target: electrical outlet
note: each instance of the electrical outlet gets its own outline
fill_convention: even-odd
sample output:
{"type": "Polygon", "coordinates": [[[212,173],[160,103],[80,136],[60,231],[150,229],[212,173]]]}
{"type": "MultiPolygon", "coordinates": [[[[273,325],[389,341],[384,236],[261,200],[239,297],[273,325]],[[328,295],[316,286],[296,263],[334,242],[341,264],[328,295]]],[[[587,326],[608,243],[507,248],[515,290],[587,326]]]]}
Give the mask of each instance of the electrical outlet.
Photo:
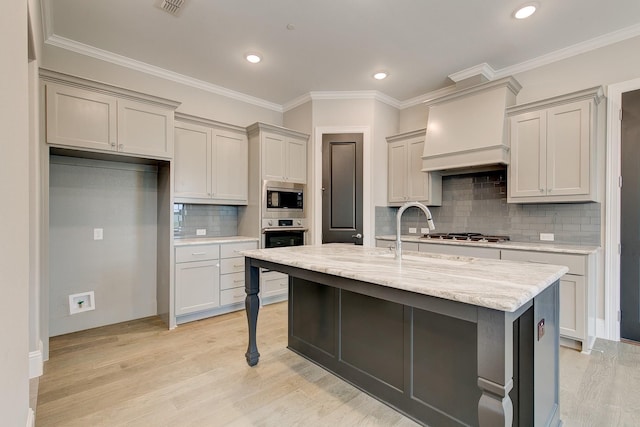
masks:
{"type": "Polygon", "coordinates": [[[86,311],[95,310],[95,298],[94,291],[85,292],[69,295],[69,310],[71,315],[86,311]]]}
{"type": "Polygon", "coordinates": [[[93,231],[93,236],[94,240],[103,240],[103,229],[101,228],[94,228],[93,231]]]}
{"type": "Polygon", "coordinates": [[[430,231],[428,227],[422,227],[421,230],[421,234],[429,234],[430,231]]]}
{"type": "Polygon", "coordinates": [[[199,236],[205,236],[207,231],[206,229],[197,229],[196,231],[196,235],[199,236]]]}
{"type": "Polygon", "coordinates": [[[412,228],[414,227],[410,228],[409,229],[409,233],[412,234],[416,234],[417,232],[417,228],[412,228]]]}
{"type": "Polygon", "coordinates": [[[540,233],[540,240],[543,241],[554,241],[554,233],[540,233]]]}

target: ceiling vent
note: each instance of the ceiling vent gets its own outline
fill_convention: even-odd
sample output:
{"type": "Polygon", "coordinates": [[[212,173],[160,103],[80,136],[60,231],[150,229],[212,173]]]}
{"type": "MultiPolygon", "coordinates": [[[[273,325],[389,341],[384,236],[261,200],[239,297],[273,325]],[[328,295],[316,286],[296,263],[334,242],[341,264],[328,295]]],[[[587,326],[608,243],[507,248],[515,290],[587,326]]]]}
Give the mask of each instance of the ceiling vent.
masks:
{"type": "Polygon", "coordinates": [[[174,16],[179,16],[187,0],[160,0],[157,4],[158,7],[168,13],[174,16]]]}

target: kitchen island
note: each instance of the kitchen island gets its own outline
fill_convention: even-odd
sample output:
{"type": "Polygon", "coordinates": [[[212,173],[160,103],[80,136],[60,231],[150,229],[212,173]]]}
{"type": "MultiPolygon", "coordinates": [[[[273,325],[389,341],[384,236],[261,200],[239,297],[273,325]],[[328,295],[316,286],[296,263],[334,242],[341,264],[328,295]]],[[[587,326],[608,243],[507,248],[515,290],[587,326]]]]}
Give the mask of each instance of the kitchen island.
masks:
{"type": "Polygon", "coordinates": [[[256,340],[260,267],[289,274],[289,307],[288,348],[314,362],[424,425],[535,426],[560,426],[558,402],[558,279],[567,271],[567,267],[406,252],[399,261],[387,250],[348,245],[332,244],[245,251],[246,307],[249,326],[249,343],[246,358],[249,365],[257,365],[259,358],[256,340]]]}

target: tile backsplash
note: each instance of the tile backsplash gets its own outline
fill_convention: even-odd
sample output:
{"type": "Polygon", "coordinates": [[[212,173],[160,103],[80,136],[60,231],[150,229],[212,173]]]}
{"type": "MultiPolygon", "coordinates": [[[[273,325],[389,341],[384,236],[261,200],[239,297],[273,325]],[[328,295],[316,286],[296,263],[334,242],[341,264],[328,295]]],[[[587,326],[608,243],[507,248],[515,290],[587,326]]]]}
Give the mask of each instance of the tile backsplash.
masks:
{"type": "Polygon", "coordinates": [[[196,235],[196,229],[206,229],[206,237],[223,237],[234,236],[238,234],[238,207],[234,206],[188,204],[175,203],[174,206],[174,237],[181,238],[201,237],[196,235]]]}
{"type": "MultiPolygon", "coordinates": [[[[508,235],[513,241],[538,242],[540,233],[555,233],[555,243],[600,245],[600,233],[601,215],[599,203],[507,204],[507,192],[506,171],[494,171],[474,174],[446,176],[442,181],[443,188],[442,207],[430,207],[436,227],[436,232],[477,232],[485,234],[508,235]]],[[[395,235],[395,216],[398,208],[383,206],[377,206],[376,211],[376,235],[395,235]]],[[[423,213],[417,209],[410,209],[403,214],[402,233],[407,235],[409,227],[416,227],[419,233],[421,227],[426,227],[426,220],[423,213]]]]}

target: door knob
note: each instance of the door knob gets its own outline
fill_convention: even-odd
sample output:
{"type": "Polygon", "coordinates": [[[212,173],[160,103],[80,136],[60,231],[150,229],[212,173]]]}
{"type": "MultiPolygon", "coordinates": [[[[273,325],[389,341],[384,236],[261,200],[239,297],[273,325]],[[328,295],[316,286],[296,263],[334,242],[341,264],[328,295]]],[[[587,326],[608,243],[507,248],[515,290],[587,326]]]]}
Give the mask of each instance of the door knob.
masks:
{"type": "Polygon", "coordinates": [[[362,239],[362,237],[363,237],[361,233],[357,233],[357,234],[350,236],[353,238],[362,239]]]}

